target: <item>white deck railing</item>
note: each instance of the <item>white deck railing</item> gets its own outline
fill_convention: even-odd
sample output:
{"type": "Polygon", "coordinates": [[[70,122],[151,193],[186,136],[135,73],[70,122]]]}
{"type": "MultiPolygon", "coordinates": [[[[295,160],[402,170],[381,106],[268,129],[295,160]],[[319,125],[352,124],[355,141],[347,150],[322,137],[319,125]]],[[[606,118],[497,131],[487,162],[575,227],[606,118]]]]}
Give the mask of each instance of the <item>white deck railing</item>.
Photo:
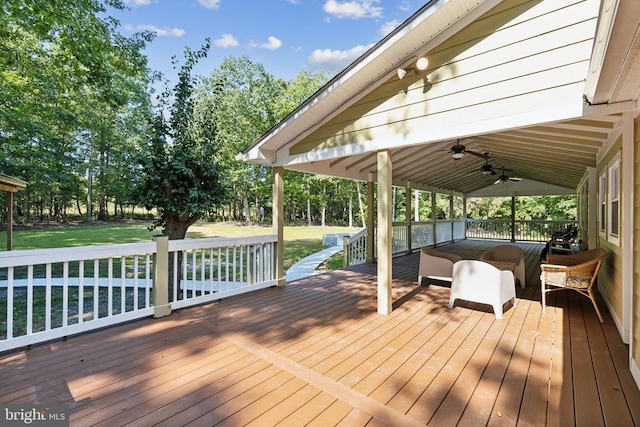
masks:
{"type": "MultiPolygon", "coordinates": [[[[576,221],[567,221],[553,220],[549,221],[535,220],[523,220],[517,221],[512,225],[511,220],[495,220],[457,219],[455,220],[445,220],[418,222],[411,223],[411,250],[426,246],[433,246],[448,242],[471,238],[506,240],[531,241],[541,242],[549,240],[555,231],[563,230],[571,225],[575,225],[576,221]]],[[[367,233],[365,229],[345,241],[345,265],[355,265],[366,261],[366,247],[367,233]]],[[[409,252],[408,232],[409,224],[402,222],[393,223],[393,239],[392,250],[394,255],[409,252]]],[[[374,259],[376,256],[376,245],[374,245],[374,259]]]]}
{"type": "MultiPolygon", "coordinates": [[[[159,271],[154,261],[159,246],[154,242],[144,243],[0,252],[0,352],[125,322],[154,314],[154,293],[168,292],[155,286],[163,280],[154,281],[154,276],[167,275],[168,271],[159,271]]],[[[168,277],[163,282],[175,284],[169,308],[176,309],[275,285],[274,260],[276,235],[235,238],[213,239],[191,239],[170,241],[168,245],[175,273],[171,282],[168,277]],[[180,260],[184,261],[181,268],[177,268],[180,260]]]]}

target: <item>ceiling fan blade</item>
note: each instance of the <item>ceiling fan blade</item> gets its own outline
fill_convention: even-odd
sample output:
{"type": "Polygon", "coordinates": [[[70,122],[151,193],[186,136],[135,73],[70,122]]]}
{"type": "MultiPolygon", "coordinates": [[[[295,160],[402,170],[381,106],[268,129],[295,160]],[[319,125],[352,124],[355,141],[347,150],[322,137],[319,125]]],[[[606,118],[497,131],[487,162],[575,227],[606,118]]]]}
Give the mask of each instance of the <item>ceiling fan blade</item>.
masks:
{"type": "Polygon", "coordinates": [[[480,158],[487,160],[490,158],[488,154],[481,153],[465,149],[465,152],[480,158]]]}

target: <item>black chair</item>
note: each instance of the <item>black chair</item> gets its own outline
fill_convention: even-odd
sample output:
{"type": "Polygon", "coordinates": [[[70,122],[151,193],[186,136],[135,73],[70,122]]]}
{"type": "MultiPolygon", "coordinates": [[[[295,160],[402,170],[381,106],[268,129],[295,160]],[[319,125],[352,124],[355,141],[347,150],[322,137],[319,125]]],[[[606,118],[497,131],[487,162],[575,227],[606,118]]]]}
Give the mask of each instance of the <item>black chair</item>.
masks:
{"type": "Polygon", "coordinates": [[[578,237],[579,233],[579,229],[577,225],[569,227],[562,235],[552,237],[549,241],[547,245],[548,249],[548,253],[572,254],[575,253],[574,246],[578,237]]]}

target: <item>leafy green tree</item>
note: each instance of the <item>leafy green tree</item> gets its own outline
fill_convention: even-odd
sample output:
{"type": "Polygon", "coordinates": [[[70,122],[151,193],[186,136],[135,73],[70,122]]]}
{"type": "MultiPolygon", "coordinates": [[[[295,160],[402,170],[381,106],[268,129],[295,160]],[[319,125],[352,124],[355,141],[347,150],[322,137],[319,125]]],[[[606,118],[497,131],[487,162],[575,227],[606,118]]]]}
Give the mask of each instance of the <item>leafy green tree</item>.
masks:
{"type": "Polygon", "coordinates": [[[118,0],[80,0],[72,2],[29,0],[5,0],[0,5],[0,155],[0,166],[4,172],[29,180],[28,191],[18,193],[18,197],[25,198],[23,206],[28,216],[33,202],[42,218],[47,207],[50,216],[63,216],[68,205],[83,192],[86,152],[82,149],[104,123],[100,121],[86,119],[87,111],[105,111],[116,105],[136,108],[131,105],[121,82],[144,89],[147,84],[147,61],[141,50],[152,37],[152,33],[140,33],[128,38],[117,33],[119,23],[107,15],[110,8],[123,9],[125,4],[118,0]]]}
{"type": "Polygon", "coordinates": [[[204,121],[195,114],[194,90],[199,80],[192,74],[193,68],[201,58],[206,57],[210,44],[208,39],[198,52],[186,48],[184,53],[185,61],[178,73],[178,82],[172,90],[167,89],[162,94],[152,123],[153,135],[145,152],[150,154],[141,157],[142,177],[137,193],[139,202],[148,209],[157,208],[158,216],[153,225],[160,228],[171,240],[184,238],[189,227],[202,217],[205,212],[221,202],[225,193],[217,164],[218,154],[215,149],[216,128],[211,121],[204,121]]]}
{"type": "Polygon", "coordinates": [[[216,148],[216,161],[223,172],[221,178],[224,186],[233,190],[226,195],[225,203],[234,207],[234,218],[241,218],[249,224],[261,205],[265,205],[271,196],[271,168],[246,163],[236,160],[235,156],[274,125],[279,119],[274,106],[284,86],[284,81],[276,78],[265,70],[263,66],[252,62],[246,56],[225,58],[219,67],[203,79],[202,85],[198,88],[195,101],[197,114],[205,122],[217,129],[214,141],[216,148]]]}

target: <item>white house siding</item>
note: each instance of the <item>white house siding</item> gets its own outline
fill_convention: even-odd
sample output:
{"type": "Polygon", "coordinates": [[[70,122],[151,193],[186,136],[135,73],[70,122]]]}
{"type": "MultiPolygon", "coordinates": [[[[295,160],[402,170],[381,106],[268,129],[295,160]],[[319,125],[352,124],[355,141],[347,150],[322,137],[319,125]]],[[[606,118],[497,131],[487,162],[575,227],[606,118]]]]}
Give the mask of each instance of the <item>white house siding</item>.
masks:
{"type": "Polygon", "coordinates": [[[451,135],[474,134],[530,125],[574,116],[582,107],[582,95],[592,47],[599,1],[506,1],[428,53],[429,69],[425,75],[417,75],[411,72],[402,80],[394,77],[290,149],[291,155],[349,145],[364,145],[371,150],[392,146],[410,145],[445,139],[451,135]]]}
{"type": "MultiPolygon", "coordinates": [[[[599,238],[599,246],[606,250],[608,254],[601,268],[598,280],[599,288],[611,311],[613,316],[620,326],[622,323],[623,290],[622,281],[622,245],[610,242],[606,234],[600,233],[599,238]]],[[[603,172],[607,173],[609,162],[616,154],[620,152],[622,145],[622,139],[620,136],[611,146],[604,156],[599,160],[597,176],[600,176],[603,172]]],[[[622,229],[622,221],[624,220],[621,216],[620,221],[620,229],[622,229]]],[[[609,178],[607,175],[607,183],[609,178]]]]}

